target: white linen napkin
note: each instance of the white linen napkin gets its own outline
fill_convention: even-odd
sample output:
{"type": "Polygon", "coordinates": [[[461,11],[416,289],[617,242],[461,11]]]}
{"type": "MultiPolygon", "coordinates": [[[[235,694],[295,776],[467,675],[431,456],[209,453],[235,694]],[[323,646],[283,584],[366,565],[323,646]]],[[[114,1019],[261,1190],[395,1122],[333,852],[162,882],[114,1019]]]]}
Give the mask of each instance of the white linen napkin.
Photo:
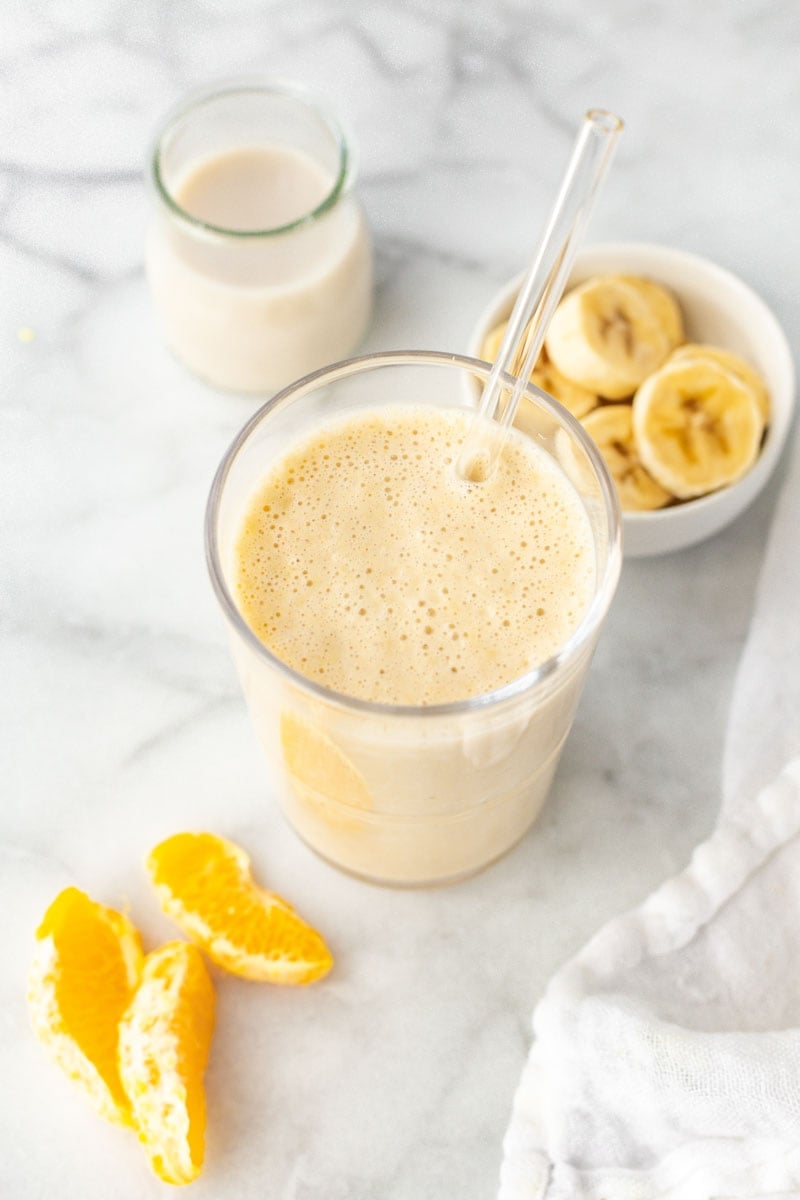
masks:
{"type": "Polygon", "coordinates": [[[713,1197],[800,1196],[800,756],[800,698],[800,454],[796,453],[774,519],[748,640],[738,674],[726,741],[722,811],[714,834],[696,850],[687,870],[661,887],[636,910],[612,921],[553,978],[534,1015],[535,1040],[519,1086],[504,1149],[499,1200],[709,1200],[713,1197]]]}

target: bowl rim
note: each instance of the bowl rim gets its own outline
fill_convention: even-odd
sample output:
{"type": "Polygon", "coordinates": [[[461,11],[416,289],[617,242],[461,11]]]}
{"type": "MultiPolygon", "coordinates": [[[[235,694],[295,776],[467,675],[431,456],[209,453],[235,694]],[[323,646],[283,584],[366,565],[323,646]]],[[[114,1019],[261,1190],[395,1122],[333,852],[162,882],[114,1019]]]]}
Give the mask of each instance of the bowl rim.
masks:
{"type": "MultiPolygon", "coordinates": [[[[572,270],[581,269],[584,261],[596,255],[603,258],[623,255],[641,255],[651,265],[661,261],[700,272],[707,278],[715,280],[730,293],[738,294],[747,305],[757,310],[779,357],[777,369],[783,380],[783,388],[771,392],[772,415],[758,459],[746,473],[733,483],[701,496],[660,509],[643,512],[622,512],[623,522],[632,528],[644,525],[665,527],[698,517],[725,504],[746,485],[753,500],[765,484],[777,463],[791,427],[796,393],[795,365],[787,336],[773,311],[758,293],[733,272],[696,253],[659,243],[614,241],[589,243],[578,249],[572,270]]],[[[478,358],[484,338],[496,321],[498,311],[511,301],[525,276],[524,270],[501,286],[482,310],[470,336],[467,353],[478,358]]],[[[657,266],[648,266],[648,270],[657,270],[657,266]]]]}

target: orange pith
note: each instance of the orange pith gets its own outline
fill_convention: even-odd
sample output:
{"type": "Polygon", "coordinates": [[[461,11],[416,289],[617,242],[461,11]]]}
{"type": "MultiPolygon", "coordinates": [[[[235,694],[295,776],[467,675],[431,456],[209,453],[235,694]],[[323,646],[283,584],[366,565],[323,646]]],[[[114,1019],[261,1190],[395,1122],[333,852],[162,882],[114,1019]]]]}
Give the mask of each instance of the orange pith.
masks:
{"type": "Polygon", "coordinates": [[[162,842],[149,854],[147,866],[164,912],[221,967],[244,978],[282,984],[306,984],[327,974],[333,960],[321,936],[300,918],[293,908],[278,896],[257,886],[251,876],[249,858],[242,849],[225,839],[206,833],[181,833],[162,842]]]}
{"type": "Polygon", "coordinates": [[[119,1036],[119,1073],[130,1101],[135,1128],[155,1174],[167,1183],[189,1184],[201,1171],[204,1155],[206,1115],[203,1079],[214,1023],[215,994],[199,949],[188,942],[169,942],[146,958],[141,982],[121,1022],[119,1036]]]}
{"type": "Polygon", "coordinates": [[[128,917],[94,902],[75,887],[63,890],[49,907],[37,932],[37,946],[28,989],[28,1000],[35,1032],[52,1058],[84,1092],[101,1115],[121,1124],[130,1124],[129,1104],[119,1077],[117,1065],[118,1023],[132,996],[141,972],[142,954],[140,937],[128,917]]]}

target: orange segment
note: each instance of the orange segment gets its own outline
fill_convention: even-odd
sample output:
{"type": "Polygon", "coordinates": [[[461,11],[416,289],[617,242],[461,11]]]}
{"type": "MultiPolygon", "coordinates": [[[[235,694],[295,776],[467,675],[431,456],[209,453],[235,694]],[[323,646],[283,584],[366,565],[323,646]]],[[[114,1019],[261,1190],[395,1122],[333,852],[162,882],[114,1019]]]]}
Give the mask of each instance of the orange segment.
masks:
{"type": "Polygon", "coordinates": [[[243,850],[225,839],[206,833],[184,833],[175,835],[155,847],[146,864],[164,912],[221,967],[244,978],[281,984],[304,984],[320,978],[330,970],[333,960],[321,936],[300,918],[293,908],[278,896],[257,886],[251,876],[249,858],[243,850]]]}
{"type": "Polygon", "coordinates": [[[280,726],[281,747],[290,785],[296,798],[307,805],[329,824],[343,828],[359,827],[360,822],[359,813],[372,808],[371,796],[364,777],[332,739],[310,723],[285,710],[281,715],[280,726]]]}
{"type": "Polygon", "coordinates": [[[118,1074],[117,1061],[118,1024],[138,982],[143,964],[140,936],[127,916],[96,903],[77,888],[69,887],[55,898],[37,931],[37,946],[29,981],[28,999],[34,1030],[57,1065],[83,1090],[99,1113],[112,1121],[130,1125],[129,1105],[118,1074]]]}
{"type": "Polygon", "coordinates": [[[214,1023],[215,994],[200,951],[189,943],[172,941],[146,957],[141,982],[121,1022],[119,1033],[119,1073],[131,1104],[135,1127],[155,1175],[167,1183],[188,1184],[201,1172],[204,1157],[206,1114],[203,1080],[214,1023]]]}
{"type": "Polygon", "coordinates": [[[331,739],[309,723],[289,712],[281,714],[280,732],[282,749],[287,768],[294,779],[319,796],[333,800],[343,805],[364,809],[371,809],[371,799],[366,782],[359,771],[331,739]]]}

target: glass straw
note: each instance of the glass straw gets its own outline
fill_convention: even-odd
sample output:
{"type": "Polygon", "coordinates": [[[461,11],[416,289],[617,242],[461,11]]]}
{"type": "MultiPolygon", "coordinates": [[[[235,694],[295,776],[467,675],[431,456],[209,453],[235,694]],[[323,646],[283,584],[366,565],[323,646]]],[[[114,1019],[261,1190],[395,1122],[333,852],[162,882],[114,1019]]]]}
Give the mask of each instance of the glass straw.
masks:
{"type": "Polygon", "coordinates": [[[485,385],[479,406],[469,426],[456,466],[461,477],[472,482],[486,480],[494,468],[543,343],[548,324],[562,295],[578,244],[624,124],[618,116],[601,109],[592,109],[586,113],[555,203],[538,249],[514,305],[503,340],[485,385]],[[510,392],[502,376],[506,373],[517,376],[510,392]]]}

